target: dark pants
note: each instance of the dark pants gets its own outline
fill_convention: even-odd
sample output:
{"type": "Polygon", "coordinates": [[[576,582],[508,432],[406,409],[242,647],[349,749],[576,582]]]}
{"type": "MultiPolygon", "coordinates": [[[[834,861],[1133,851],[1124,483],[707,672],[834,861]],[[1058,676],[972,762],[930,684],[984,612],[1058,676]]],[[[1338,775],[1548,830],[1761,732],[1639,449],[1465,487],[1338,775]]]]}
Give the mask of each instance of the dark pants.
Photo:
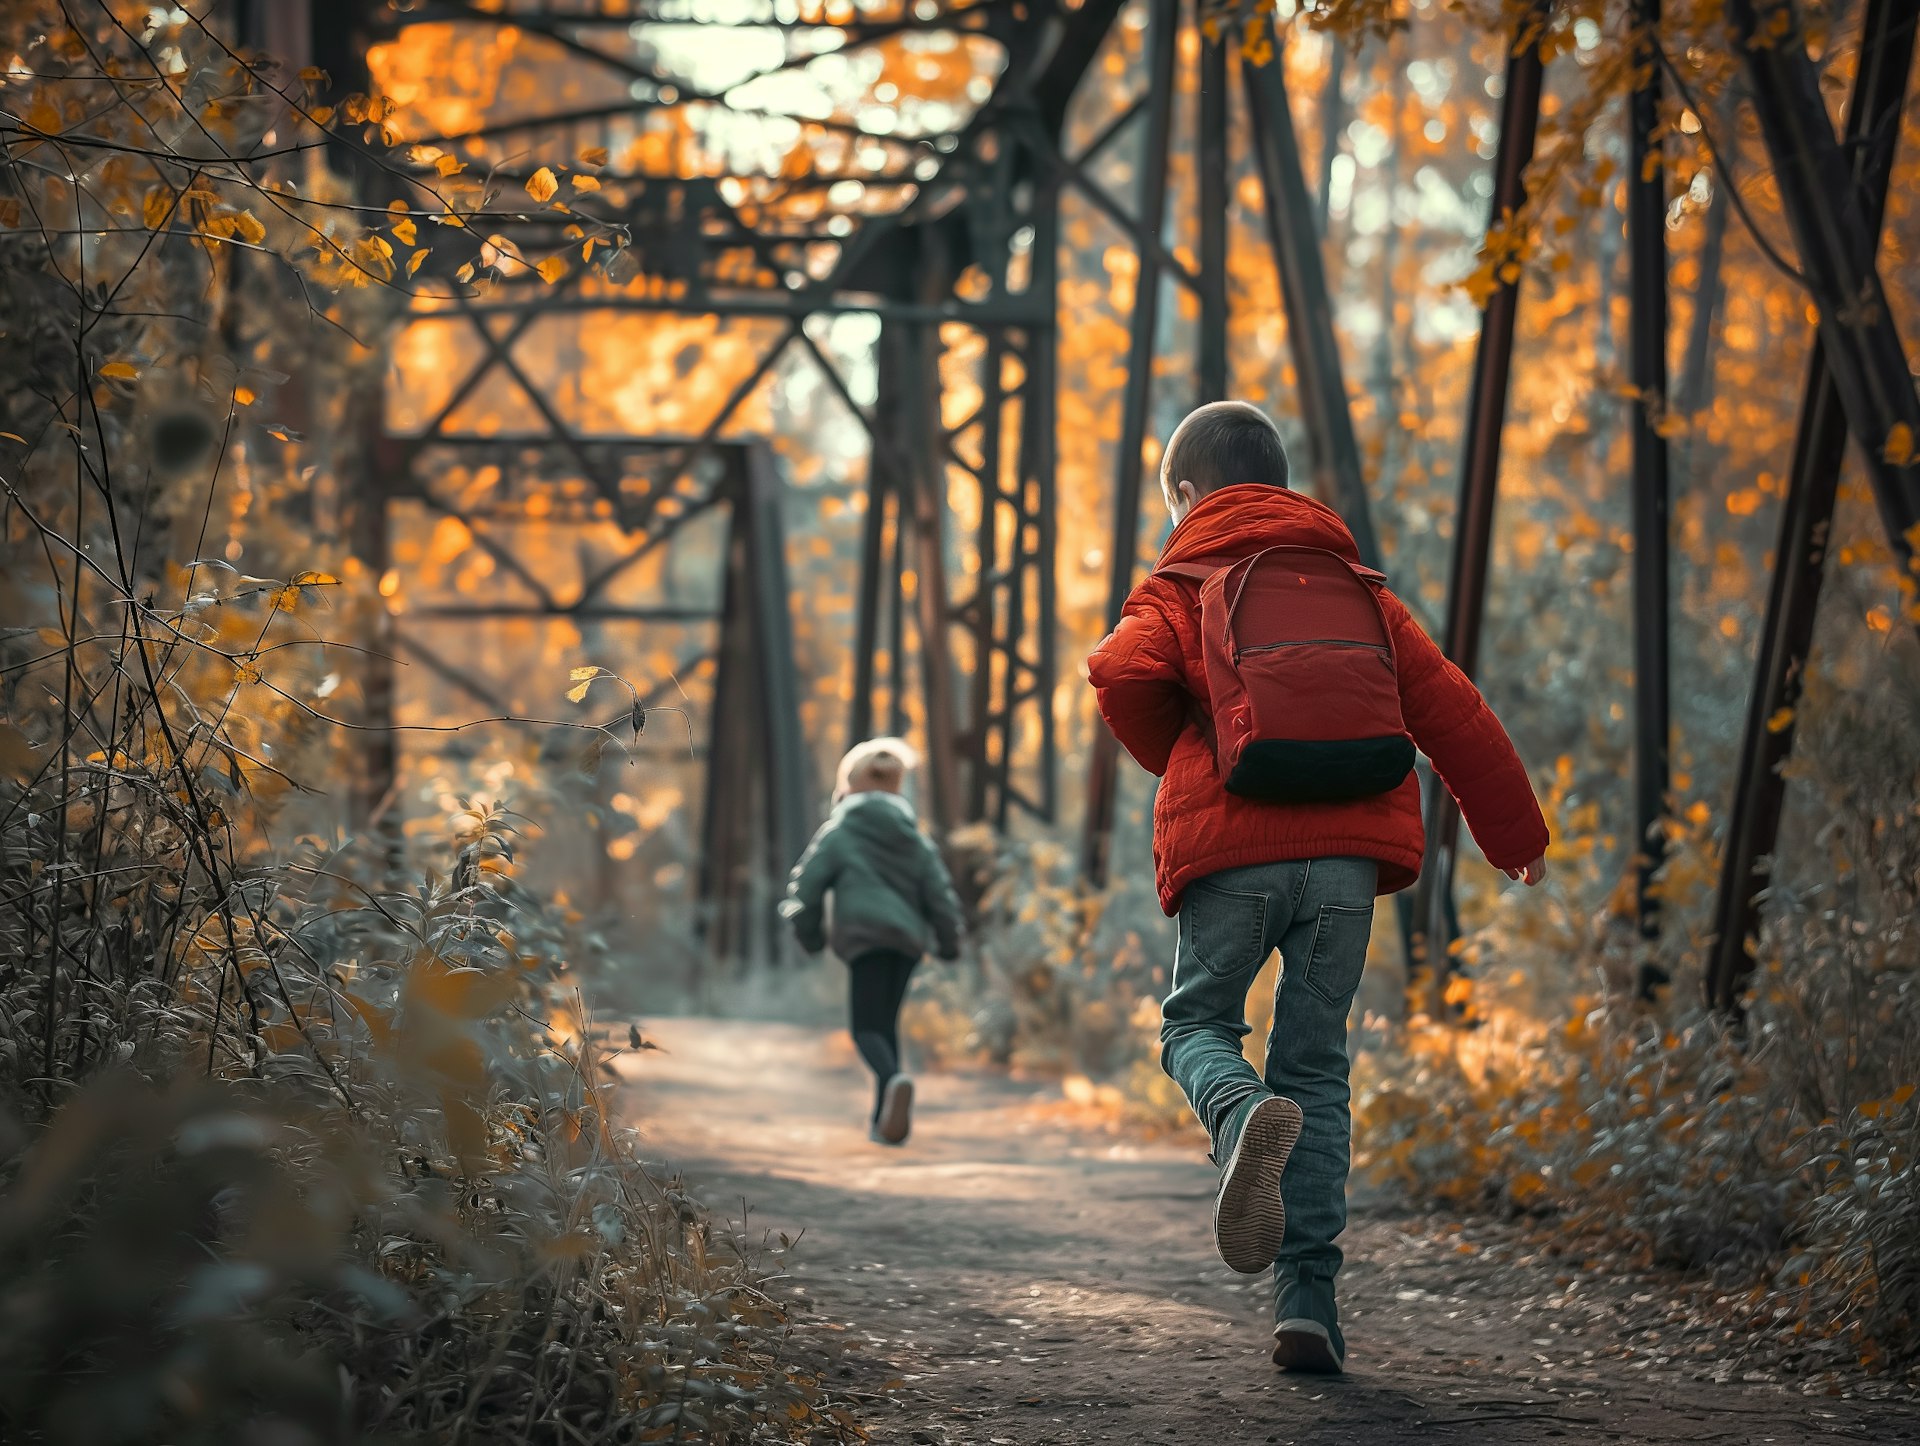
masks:
{"type": "Polygon", "coordinates": [[[897,1020],[918,957],[880,948],[860,955],[848,963],[850,979],[850,1026],[854,1044],[876,1078],[875,1119],[878,1115],[887,1083],[900,1072],[897,1020]]]}

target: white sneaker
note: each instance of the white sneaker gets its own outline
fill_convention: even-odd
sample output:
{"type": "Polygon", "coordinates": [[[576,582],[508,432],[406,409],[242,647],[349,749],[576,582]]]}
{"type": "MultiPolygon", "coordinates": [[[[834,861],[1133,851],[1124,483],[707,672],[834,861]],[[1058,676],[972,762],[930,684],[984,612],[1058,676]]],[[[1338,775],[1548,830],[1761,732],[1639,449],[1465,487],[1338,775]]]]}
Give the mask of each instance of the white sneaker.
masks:
{"type": "Polygon", "coordinates": [[[896,1075],[888,1083],[884,1091],[880,1112],[870,1128],[870,1138],[879,1143],[897,1146],[905,1142],[910,1132],[914,1087],[911,1079],[903,1075],[896,1075]]]}
{"type": "Polygon", "coordinates": [[[1225,1263],[1238,1274],[1259,1274],[1273,1264],[1285,1235],[1285,1210],[1279,1185],[1290,1153],[1298,1139],[1304,1122],[1300,1107],[1291,1099],[1275,1096],[1260,1100],[1250,1112],[1224,1171],[1215,1203],[1214,1224],[1217,1246],[1225,1263]]]}

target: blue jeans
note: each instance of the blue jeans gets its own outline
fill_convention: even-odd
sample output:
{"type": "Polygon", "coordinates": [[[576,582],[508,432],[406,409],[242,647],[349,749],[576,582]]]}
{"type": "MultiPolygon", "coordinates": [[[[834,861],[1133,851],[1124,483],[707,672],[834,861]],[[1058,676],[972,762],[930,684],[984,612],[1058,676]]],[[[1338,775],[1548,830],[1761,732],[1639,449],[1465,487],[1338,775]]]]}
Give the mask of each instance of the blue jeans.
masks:
{"type": "Polygon", "coordinates": [[[1343,1259],[1336,1241],[1345,1227],[1351,1127],[1347,1018],[1364,966],[1373,912],[1378,865],[1364,858],[1328,857],[1227,870],[1194,882],[1185,893],[1178,921],[1178,947],[1171,990],[1163,1008],[1162,1063],[1211,1134],[1214,1162],[1225,1164],[1252,1105],[1270,1095],[1283,1095],[1300,1105],[1305,1125],[1282,1178],[1287,1228],[1276,1264],[1276,1307],[1282,1315],[1304,1313],[1288,1300],[1302,1291],[1331,1305],[1331,1285],[1343,1259]],[[1283,962],[1263,1075],[1254,1071],[1242,1052],[1248,990],[1276,946],[1283,962]]]}

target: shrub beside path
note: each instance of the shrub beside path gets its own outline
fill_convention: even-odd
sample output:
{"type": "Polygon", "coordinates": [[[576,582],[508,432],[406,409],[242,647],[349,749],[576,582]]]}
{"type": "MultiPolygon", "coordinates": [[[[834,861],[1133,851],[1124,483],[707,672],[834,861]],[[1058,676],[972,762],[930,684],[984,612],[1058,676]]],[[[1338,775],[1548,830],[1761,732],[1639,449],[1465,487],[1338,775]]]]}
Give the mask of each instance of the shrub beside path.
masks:
{"type": "Polygon", "coordinates": [[[1267,1284],[1232,1275],[1213,1253],[1207,1226],[1213,1171],[1192,1141],[1133,1144],[1054,1109],[1056,1087],[965,1073],[923,1077],[914,1140],[897,1152],[869,1143],[860,1124],[869,1086],[843,1035],[793,1025],[666,1019],[641,1026],[659,1048],[618,1059],[648,1158],[669,1161],[717,1214],[737,1219],[749,1204],[748,1235],[800,1237],[789,1259],[797,1289],[845,1348],[830,1374],[876,1442],[936,1446],[1057,1446],[1088,1442],[1325,1443],[1600,1441],[1794,1443],[1841,1439],[1920,1443],[1920,1413],[1911,1402],[1808,1394],[1752,1339],[1695,1321],[1659,1280],[1571,1270],[1503,1226],[1448,1223],[1376,1203],[1356,1209],[1344,1281],[1351,1374],[1334,1382],[1281,1376],[1266,1359],[1267,1284]]]}

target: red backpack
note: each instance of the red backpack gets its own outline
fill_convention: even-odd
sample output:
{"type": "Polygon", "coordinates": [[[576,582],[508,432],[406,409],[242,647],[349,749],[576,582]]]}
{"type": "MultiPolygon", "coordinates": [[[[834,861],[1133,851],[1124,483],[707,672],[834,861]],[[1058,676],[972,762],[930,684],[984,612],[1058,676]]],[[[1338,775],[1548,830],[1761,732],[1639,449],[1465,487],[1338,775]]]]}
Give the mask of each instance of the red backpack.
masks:
{"type": "Polygon", "coordinates": [[[1163,563],[1156,571],[1199,583],[1203,662],[1211,703],[1200,722],[1210,733],[1226,791],[1249,798],[1284,803],[1347,801],[1387,793],[1404,781],[1413,768],[1415,750],[1403,721],[1391,635],[1377,592],[1385,577],[1323,548],[1275,545],[1225,566],[1163,563]]]}

